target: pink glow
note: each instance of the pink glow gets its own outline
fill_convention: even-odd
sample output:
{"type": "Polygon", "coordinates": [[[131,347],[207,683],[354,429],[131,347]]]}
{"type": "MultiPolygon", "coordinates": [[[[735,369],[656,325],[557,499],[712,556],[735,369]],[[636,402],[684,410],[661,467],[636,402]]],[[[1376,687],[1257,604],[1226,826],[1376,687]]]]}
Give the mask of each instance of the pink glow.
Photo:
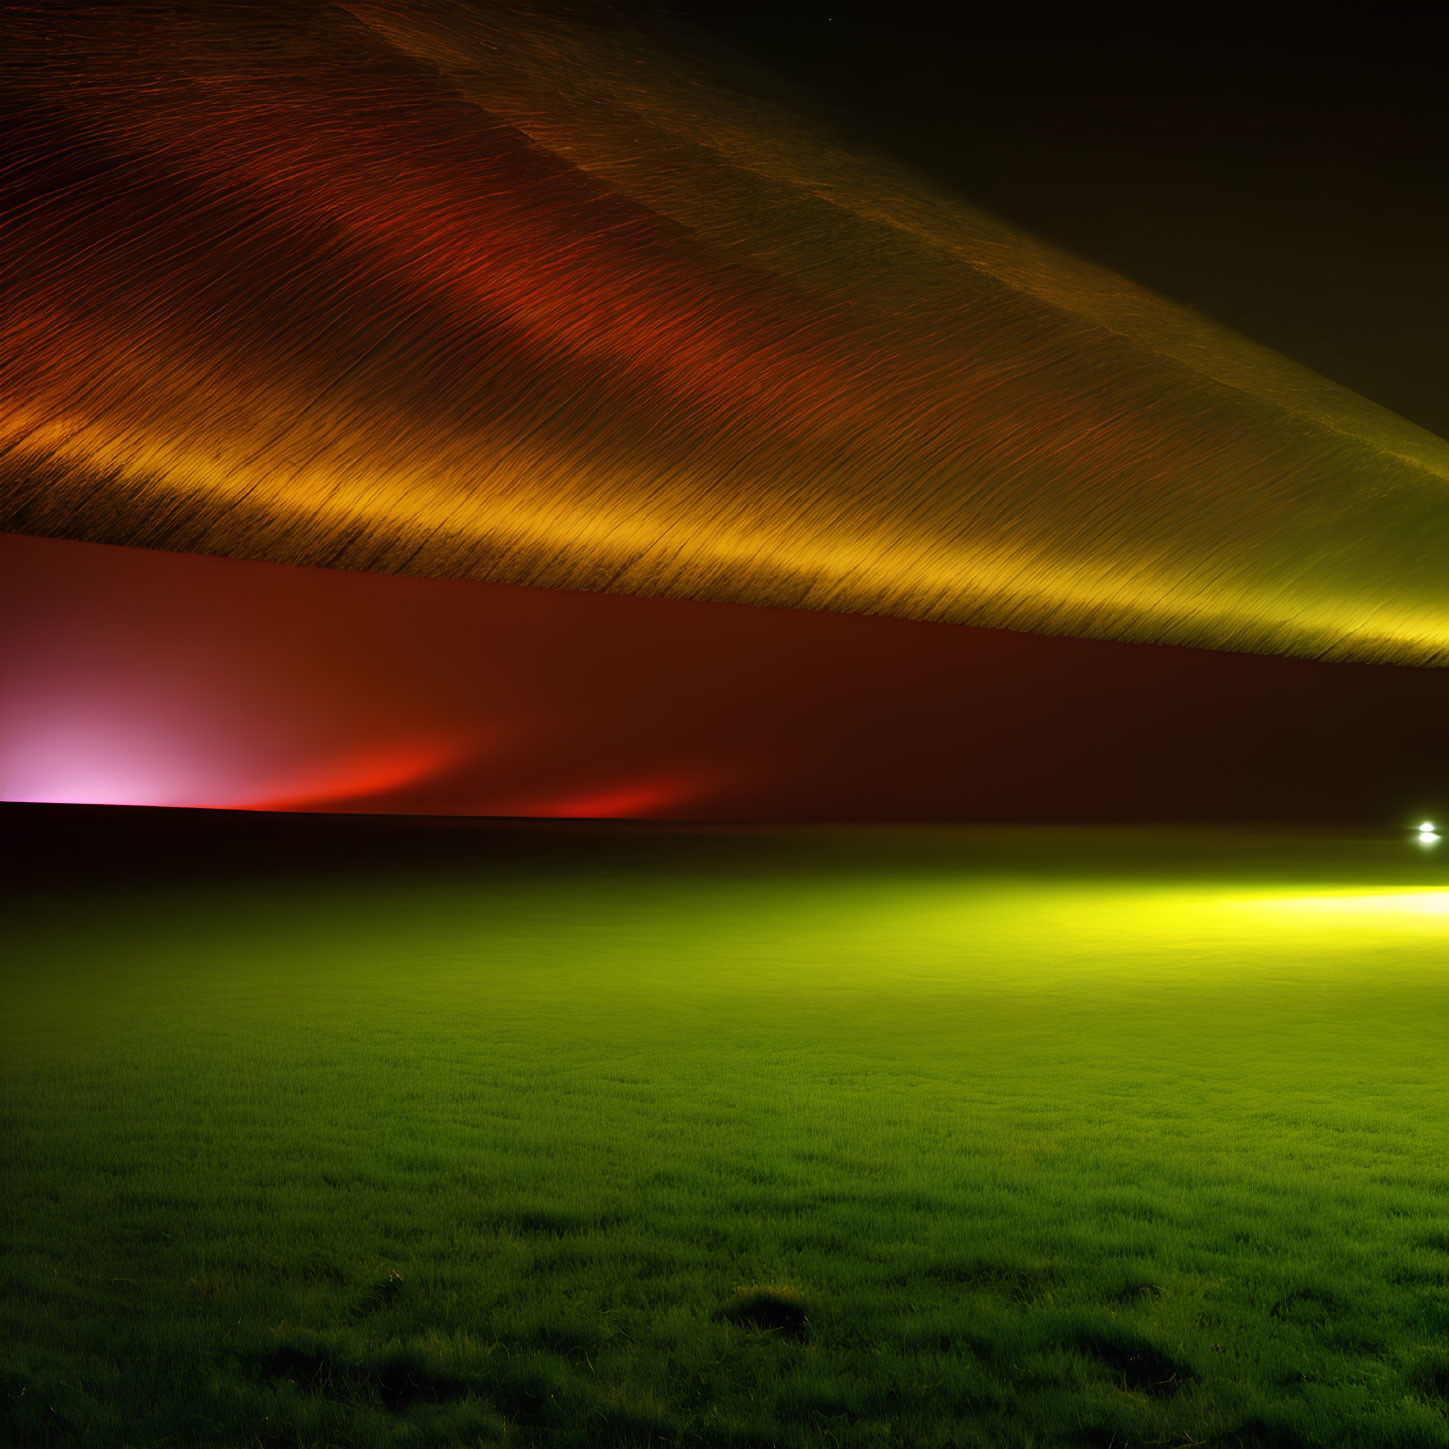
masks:
{"type": "Polygon", "coordinates": [[[7,801],[172,806],[216,804],[209,796],[209,767],[188,758],[184,732],[142,717],[98,713],[82,695],[68,711],[62,701],[49,700],[50,708],[19,708],[6,710],[4,750],[0,755],[0,797],[7,801]]]}
{"type": "Polygon", "coordinates": [[[1449,671],[1324,664],[1167,647],[1046,638],[889,619],[359,574],[0,535],[0,795],[18,801],[468,815],[757,819],[1375,818],[1383,810],[1449,810],[1424,784],[1442,779],[1442,721],[1449,712],[1449,671]]]}

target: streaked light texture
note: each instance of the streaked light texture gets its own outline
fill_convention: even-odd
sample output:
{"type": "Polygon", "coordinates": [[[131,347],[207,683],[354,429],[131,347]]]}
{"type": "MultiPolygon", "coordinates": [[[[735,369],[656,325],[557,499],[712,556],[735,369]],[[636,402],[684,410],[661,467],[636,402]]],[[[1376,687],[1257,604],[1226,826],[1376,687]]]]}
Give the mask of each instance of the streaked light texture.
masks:
{"type": "Polygon", "coordinates": [[[1044,632],[1370,660],[1442,663],[1449,647],[1449,447],[1414,426],[1106,272],[1067,257],[746,95],[680,34],[527,5],[276,3],[244,6],[22,6],[6,16],[9,102],[0,262],[10,287],[0,374],[5,530],[350,568],[960,621],[1044,632]]]}

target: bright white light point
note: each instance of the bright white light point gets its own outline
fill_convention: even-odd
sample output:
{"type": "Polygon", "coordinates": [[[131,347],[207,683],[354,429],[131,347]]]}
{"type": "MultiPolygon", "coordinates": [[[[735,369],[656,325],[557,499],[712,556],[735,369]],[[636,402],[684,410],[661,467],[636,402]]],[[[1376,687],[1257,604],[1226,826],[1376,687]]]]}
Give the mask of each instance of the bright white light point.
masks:
{"type": "Polygon", "coordinates": [[[1436,827],[1432,822],[1424,821],[1418,827],[1421,832],[1428,833],[1435,833],[1436,827]]]}

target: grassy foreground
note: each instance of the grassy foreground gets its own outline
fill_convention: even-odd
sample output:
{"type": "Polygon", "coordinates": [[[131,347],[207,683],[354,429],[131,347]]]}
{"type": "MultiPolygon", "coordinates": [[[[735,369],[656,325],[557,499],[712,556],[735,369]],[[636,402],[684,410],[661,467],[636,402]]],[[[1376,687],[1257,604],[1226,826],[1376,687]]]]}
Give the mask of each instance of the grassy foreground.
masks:
{"type": "Polygon", "coordinates": [[[1030,832],[695,832],[662,830],[613,855],[605,831],[556,866],[544,848],[452,858],[254,873],[36,886],[8,907],[1,1029],[7,1222],[0,1314],[5,1431],[14,1444],[427,1445],[1447,1445],[1449,1433],[1449,896],[1404,845],[1030,832]]]}

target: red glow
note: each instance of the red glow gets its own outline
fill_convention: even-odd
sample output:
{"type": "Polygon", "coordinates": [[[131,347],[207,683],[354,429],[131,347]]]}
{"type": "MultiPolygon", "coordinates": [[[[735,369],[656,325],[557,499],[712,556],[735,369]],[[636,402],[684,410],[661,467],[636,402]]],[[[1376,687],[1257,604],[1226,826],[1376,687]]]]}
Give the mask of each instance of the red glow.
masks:
{"type": "Polygon", "coordinates": [[[466,742],[425,742],[392,744],[355,751],[322,763],[310,777],[298,777],[284,789],[236,802],[236,808],[269,811],[310,811],[349,812],[371,803],[385,809],[388,796],[407,787],[415,787],[439,775],[469,753],[466,742]]]}
{"type": "Polygon", "coordinates": [[[551,818],[582,819],[624,819],[689,814],[691,804],[699,801],[699,791],[676,777],[637,781],[546,801],[524,809],[504,813],[551,818]]]}
{"type": "Polygon", "coordinates": [[[1442,778],[1442,721],[1449,712],[1449,671],[1306,662],[1196,650],[1049,638],[899,620],[359,574],[0,535],[0,785],[8,800],[435,814],[653,818],[794,819],[1372,818],[1391,800],[1419,810],[1424,783],[1442,778]]]}

